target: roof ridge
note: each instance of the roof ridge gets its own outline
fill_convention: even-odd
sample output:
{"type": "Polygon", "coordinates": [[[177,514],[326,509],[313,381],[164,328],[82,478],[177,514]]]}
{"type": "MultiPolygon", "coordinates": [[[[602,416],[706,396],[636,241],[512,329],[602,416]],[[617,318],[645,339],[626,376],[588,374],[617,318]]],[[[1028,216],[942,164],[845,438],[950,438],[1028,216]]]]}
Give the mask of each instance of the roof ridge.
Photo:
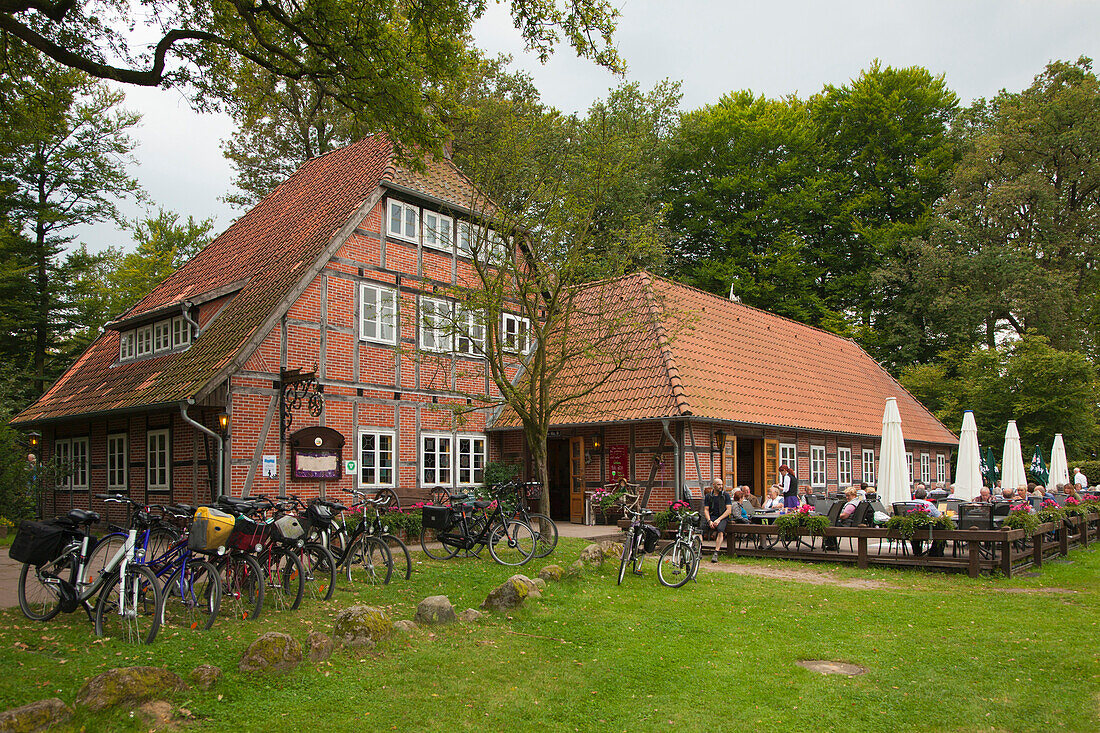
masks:
{"type": "Polygon", "coordinates": [[[657,336],[660,355],[679,415],[691,415],[692,411],[680,374],[679,368],[672,349],[670,340],[662,317],[663,309],[659,308],[655,300],[652,287],[652,275],[647,271],[643,270],[638,273],[622,278],[637,277],[641,282],[648,312],[653,322],[655,332],[657,336]]]}

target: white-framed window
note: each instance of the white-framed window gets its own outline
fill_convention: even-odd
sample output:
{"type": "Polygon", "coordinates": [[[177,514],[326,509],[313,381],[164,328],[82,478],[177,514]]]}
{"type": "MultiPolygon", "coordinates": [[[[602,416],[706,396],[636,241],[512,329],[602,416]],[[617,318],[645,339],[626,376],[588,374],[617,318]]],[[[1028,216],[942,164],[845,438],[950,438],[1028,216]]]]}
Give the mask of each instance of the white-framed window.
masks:
{"type": "Polygon", "coordinates": [[[128,485],[127,477],[128,457],[128,436],[124,433],[119,434],[108,434],[106,446],[107,462],[107,489],[127,491],[128,485]]]}
{"type": "Polygon", "coordinates": [[[913,453],[906,453],[906,457],[908,473],[908,480],[910,485],[914,484],[913,453]]]}
{"type": "Polygon", "coordinates": [[[921,453],[920,458],[920,469],[921,481],[927,485],[931,481],[930,470],[930,458],[928,453],[921,453]]]}
{"type": "Polygon", "coordinates": [[[503,321],[502,330],[503,348],[507,351],[522,353],[528,353],[530,346],[530,323],[527,318],[508,313],[504,313],[502,317],[503,321]]]}
{"type": "Polygon", "coordinates": [[[838,486],[845,487],[852,485],[852,460],[850,447],[838,447],[837,462],[838,460],[838,486]]]}
{"type": "Polygon", "coordinates": [[[120,335],[119,357],[120,361],[129,360],[134,358],[136,354],[135,331],[130,331],[122,332],[120,335]]]}
{"type": "Polygon", "coordinates": [[[936,454],[936,480],[938,484],[946,484],[946,457],[942,454],[936,454]]]}
{"type": "Polygon", "coordinates": [[[140,357],[148,355],[153,352],[153,324],[136,329],[135,333],[136,345],[136,356],[140,357]]]}
{"type": "Polygon", "coordinates": [[[475,225],[469,222],[463,221],[459,223],[457,230],[458,234],[458,250],[460,255],[468,258],[473,259],[475,251],[479,253],[483,250],[484,246],[480,240],[482,236],[482,228],[475,225]]]}
{"type": "Polygon", "coordinates": [[[193,333],[193,326],[185,319],[181,316],[177,316],[172,319],[172,348],[178,348],[190,345],[193,333]]]}
{"type": "Polygon", "coordinates": [[[147,490],[170,490],[170,438],[168,428],[147,431],[147,490]]]}
{"type": "Polygon", "coordinates": [[[826,484],[826,455],[824,446],[812,446],[810,448],[810,474],[812,487],[824,487],[826,484]]]}
{"type": "Polygon", "coordinates": [[[457,331],[456,338],[456,349],[459,353],[476,356],[484,355],[485,331],[483,315],[477,312],[460,309],[456,318],[457,331]]]}
{"type": "Polygon", "coordinates": [[[421,351],[447,352],[451,351],[453,339],[452,305],[449,301],[420,297],[420,306],[419,334],[421,351]]]}
{"type": "Polygon", "coordinates": [[[426,433],[421,435],[421,482],[423,486],[438,485],[452,485],[454,479],[453,474],[453,439],[449,434],[426,433]]]}
{"type": "Polygon", "coordinates": [[[360,338],[364,340],[396,343],[397,339],[396,319],[397,311],[397,293],[393,289],[364,282],[361,287],[360,317],[361,321],[360,338]]]}
{"type": "Polygon", "coordinates": [[[61,474],[58,478],[56,484],[59,489],[67,489],[71,488],[71,479],[70,470],[72,458],[72,443],[71,439],[60,439],[55,441],[54,448],[54,458],[61,470],[61,474]]]}
{"type": "Polygon", "coordinates": [[[393,431],[373,429],[359,430],[359,458],[360,464],[359,487],[393,487],[395,483],[395,435],[393,431]]]}
{"type": "Polygon", "coordinates": [[[461,486],[477,485],[483,483],[487,451],[487,442],[484,435],[463,435],[459,434],[457,438],[457,458],[458,468],[457,483],[461,486]]]}
{"type": "Polygon", "coordinates": [[[426,210],[422,211],[423,223],[423,242],[424,246],[447,251],[451,250],[453,246],[453,219],[437,212],[426,210]]]}
{"type": "Polygon", "coordinates": [[[154,352],[168,351],[171,347],[171,320],[159,321],[153,324],[153,330],[154,352]]]}
{"type": "Polygon", "coordinates": [[[862,449],[862,480],[870,484],[876,483],[875,468],[875,454],[873,449],[862,449]]]}
{"type": "Polygon", "coordinates": [[[506,251],[506,241],[499,233],[492,229],[488,229],[486,235],[486,250],[491,259],[501,258],[506,251]]]}
{"type": "Polygon", "coordinates": [[[398,200],[390,199],[388,204],[387,231],[388,236],[397,237],[412,242],[417,242],[419,218],[419,208],[398,200]]]}
{"type": "Polygon", "coordinates": [[[88,490],[88,477],[89,441],[87,437],[68,438],[55,441],[55,459],[64,471],[57,481],[57,488],[72,490],[88,490]]]}
{"type": "Polygon", "coordinates": [[[786,443],[781,443],[779,447],[780,453],[780,465],[786,464],[797,476],[797,467],[796,444],[786,443]]]}

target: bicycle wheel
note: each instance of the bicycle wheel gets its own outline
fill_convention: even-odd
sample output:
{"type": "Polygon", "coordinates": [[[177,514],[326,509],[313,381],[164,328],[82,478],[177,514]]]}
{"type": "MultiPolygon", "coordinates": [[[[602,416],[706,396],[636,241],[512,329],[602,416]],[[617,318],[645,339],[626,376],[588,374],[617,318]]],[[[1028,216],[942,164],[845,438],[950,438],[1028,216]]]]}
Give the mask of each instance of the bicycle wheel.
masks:
{"type": "Polygon", "coordinates": [[[392,576],[393,564],[392,554],[386,543],[374,536],[362,535],[353,546],[347,568],[348,580],[355,580],[352,572],[362,569],[362,573],[359,578],[372,585],[383,584],[388,584],[392,576]]]}
{"type": "Polygon", "coordinates": [[[450,495],[447,489],[440,487],[436,487],[430,491],[429,496],[430,500],[433,505],[444,506],[451,506],[450,495]]]}
{"type": "Polygon", "coordinates": [[[513,520],[506,523],[495,526],[490,534],[488,548],[493,559],[500,564],[508,566],[519,566],[528,562],[534,554],[535,548],[535,535],[530,526],[520,521],[513,520]]]}
{"type": "MultiPolygon", "coordinates": [[[[436,560],[443,560],[452,558],[458,553],[459,548],[452,539],[447,542],[443,542],[441,538],[444,536],[445,532],[440,530],[424,528],[421,533],[421,546],[424,553],[429,557],[436,560]]],[[[445,534],[454,534],[454,527],[445,534]]]]}
{"type": "Polygon", "coordinates": [[[633,550],[633,572],[640,576],[645,553],[643,551],[644,532],[638,532],[635,536],[635,540],[633,550]]]}
{"type": "Polygon", "coordinates": [[[160,627],[163,599],[160,586],[153,572],[143,565],[128,565],[122,576],[122,588],[118,574],[108,578],[100,594],[95,610],[95,631],[98,636],[107,636],[131,643],[152,643],[160,627]]]}
{"type": "Polygon", "coordinates": [[[528,516],[528,522],[535,534],[536,540],[535,558],[543,558],[552,553],[558,541],[558,528],[551,518],[543,514],[533,513],[528,516]]]}
{"type": "MultiPolygon", "coordinates": [[[[166,526],[159,526],[151,529],[147,546],[145,552],[145,562],[152,568],[159,571],[176,558],[167,558],[168,554],[179,540],[179,533],[166,526]]],[[[143,535],[140,531],[137,538],[139,546],[143,535]]]]}
{"type": "Polygon", "coordinates": [[[301,562],[295,553],[281,546],[277,546],[270,549],[265,565],[266,575],[266,607],[281,610],[287,609],[296,610],[300,606],[304,592],[305,572],[301,562]]]}
{"type": "Polygon", "coordinates": [[[375,491],[372,497],[374,500],[385,499],[385,503],[379,506],[379,510],[390,509],[400,509],[400,502],[398,496],[392,489],[386,488],[382,488],[375,491]]]}
{"type": "Polygon", "coordinates": [[[67,570],[70,556],[66,556],[60,560],[56,560],[37,568],[27,562],[22,565],[18,581],[18,602],[23,614],[29,619],[39,621],[48,621],[59,613],[61,605],[60,586],[57,575],[67,570]]]}
{"type": "Polygon", "coordinates": [[[382,540],[389,546],[390,552],[394,559],[394,567],[400,574],[403,568],[404,577],[406,580],[411,579],[412,568],[411,555],[405,543],[396,536],[387,533],[380,536],[382,540]]]}
{"type": "Polygon", "coordinates": [[[658,559],[657,575],[661,585],[672,588],[679,588],[691,579],[693,569],[695,565],[695,556],[689,545],[677,541],[670,544],[664,549],[658,559]]]}
{"type": "Polygon", "coordinates": [[[219,612],[223,595],[220,579],[214,566],[202,559],[191,557],[171,574],[163,589],[164,600],[161,622],[165,629],[204,630],[211,628],[219,612]]]}
{"type": "Polygon", "coordinates": [[[330,532],[328,544],[328,548],[336,563],[337,568],[341,567],[346,561],[347,552],[350,542],[350,537],[346,529],[342,526],[338,526],[334,525],[330,532]]]}
{"type": "Polygon", "coordinates": [[[307,543],[299,556],[306,573],[305,592],[308,597],[315,600],[327,601],[331,599],[335,588],[336,569],[334,557],[324,546],[318,543],[307,543]]]}
{"type": "Polygon", "coordinates": [[[128,538],[128,534],[115,532],[104,536],[90,549],[81,578],[81,583],[86,586],[90,585],[96,581],[114,556],[125,544],[128,538]]]}
{"type": "Polygon", "coordinates": [[[232,555],[218,563],[223,592],[223,602],[226,607],[226,613],[233,618],[243,620],[258,618],[262,612],[265,593],[262,568],[257,560],[249,555],[232,555]]]}
{"type": "Polygon", "coordinates": [[[627,532],[623,542],[623,549],[621,555],[617,584],[621,584],[625,576],[626,569],[632,558],[634,530],[632,527],[627,532]]]}

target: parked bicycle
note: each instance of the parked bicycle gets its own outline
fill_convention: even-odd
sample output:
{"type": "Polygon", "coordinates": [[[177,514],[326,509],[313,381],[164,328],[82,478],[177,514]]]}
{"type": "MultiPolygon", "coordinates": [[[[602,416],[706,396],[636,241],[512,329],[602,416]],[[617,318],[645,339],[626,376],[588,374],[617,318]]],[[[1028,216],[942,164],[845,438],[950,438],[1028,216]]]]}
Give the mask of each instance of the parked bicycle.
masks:
{"type": "Polygon", "coordinates": [[[618,576],[617,584],[621,584],[626,572],[627,565],[632,565],[632,572],[636,575],[642,575],[641,569],[645,554],[654,551],[660,533],[655,526],[645,523],[644,519],[654,515],[654,511],[636,508],[633,504],[637,502],[637,498],[627,494],[624,498],[624,509],[626,514],[631,520],[630,526],[626,529],[618,576]],[[625,498],[632,498],[632,504],[626,504],[625,498]]]}
{"type": "Polygon", "coordinates": [[[679,526],[676,537],[661,553],[658,559],[658,581],[667,587],[678,588],[697,577],[702,551],[701,531],[699,527],[699,513],[684,511],[679,514],[679,526]]]}
{"type": "Polygon", "coordinates": [[[463,550],[469,555],[479,556],[481,549],[487,547],[494,560],[502,565],[517,566],[525,564],[534,556],[536,538],[531,526],[516,518],[505,518],[498,495],[491,501],[457,501],[457,497],[452,497],[452,506],[429,505],[422,508],[422,521],[421,546],[426,555],[437,560],[450,559],[463,550]]]}
{"type": "Polygon", "coordinates": [[[528,502],[538,502],[541,496],[542,486],[540,482],[530,482],[508,482],[500,487],[498,494],[504,495],[505,490],[511,490],[515,492],[515,507],[513,518],[528,524],[535,533],[536,543],[534,557],[542,558],[551,554],[556,547],[558,540],[558,529],[556,524],[548,515],[535,511],[529,511],[528,502]]]}
{"type": "Polygon", "coordinates": [[[362,567],[364,580],[373,584],[387,584],[393,573],[395,551],[399,550],[403,565],[400,569],[407,579],[411,576],[412,562],[407,547],[395,536],[390,533],[382,520],[388,507],[395,506],[387,496],[353,489],[343,489],[355,498],[351,507],[335,502],[318,499],[313,501],[306,512],[312,523],[313,536],[332,553],[337,568],[343,568],[349,581],[353,580],[353,570],[362,567]],[[360,521],[351,528],[347,513],[360,516],[360,521]]]}
{"type": "MultiPolygon", "coordinates": [[[[265,521],[264,512],[275,508],[275,503],[263,496],[245,499],[223,496],[218,498],[218,504],[236,517],[234,529],[227,542],[227,550],[238,556],[251,556],[258,564],[264,588],[263,608],[297,610],[303,598],[306,573],[296,552],[298,540],[293,541],[277,538],[272,531],[271,524],[265,521]]],[[[261,611],[257,609],[252,617],[257,617],[261,611]]]]}

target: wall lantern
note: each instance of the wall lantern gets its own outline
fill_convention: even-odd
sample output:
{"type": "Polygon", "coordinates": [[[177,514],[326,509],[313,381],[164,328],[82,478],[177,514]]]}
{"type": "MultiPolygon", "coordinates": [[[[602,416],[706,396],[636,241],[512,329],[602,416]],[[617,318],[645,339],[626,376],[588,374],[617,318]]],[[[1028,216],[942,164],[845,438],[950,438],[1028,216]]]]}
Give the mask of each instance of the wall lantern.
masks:
{"type": "Polygon", "coordinates": [[[601,451],[602,443],[600,435],[596,434],[592,438],[593,451],[597,452],[601,451]]]}
{"type": "Polygon", "coordinates": [[[41,437],[41,433],[38,431],[31,431],[27,433],[28,443],[31,452],[37,453],[40,449],[41,437]]]}
{"type": "Polygon", "coordinates": [[[727,437],[724,431],[719,430],[714,433],[716,443],[719,453],[724,453],[724,449],[726,444],[727,437]]]}
{"type": "Polygon", "coordinates": [[[220,429],[223,433],[227,432],[229,421],[229,416],[226,412],[222,412],[217,417],[219,430],[220,429]]]}

